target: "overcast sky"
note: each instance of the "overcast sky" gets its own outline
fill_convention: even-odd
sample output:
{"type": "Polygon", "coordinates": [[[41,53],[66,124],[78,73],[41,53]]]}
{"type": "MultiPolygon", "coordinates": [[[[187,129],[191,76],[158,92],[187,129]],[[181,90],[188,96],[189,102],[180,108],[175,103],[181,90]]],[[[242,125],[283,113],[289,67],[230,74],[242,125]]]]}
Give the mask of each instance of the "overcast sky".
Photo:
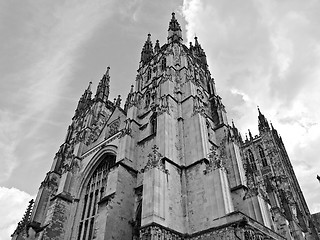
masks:
{"type": "Polygon", "coordinates": [[[92,80],[94,91],[106,68],[110,66],[112,99],[119,94],[125,98],[135,80],[141,49],[150,31],[153,43],[158,38],[161,44],[166,42],[168,24],[173,10],[182,26],[184,41],[187,45],[196,35],[207,55],[210,71],[216,82],[217,91],[222,97],[228,113],[229,121],[233,120],[244,136],[249,127],[253,135],[257,134],[257,105],[282,136],[289,155],[311,212],[320,211],[320,185],[315,178],[320,172],[319,150],[320,144],[319,106],[320,76],[320,2],[316,0],[301,1],[297,0],[270,1],[258,0],[239,1],[233,0],[184,0],[179,1],[117,0],[78,0],[62,1],[0,0],[0,97],[0,206],[0,216],[6,216],[0,220],[0,239],[8,239],[25,211],[28,201],[35,196],[40,185],[51,165],[54,156],[63,141],[78,101],[88,83],[92,80]]]}

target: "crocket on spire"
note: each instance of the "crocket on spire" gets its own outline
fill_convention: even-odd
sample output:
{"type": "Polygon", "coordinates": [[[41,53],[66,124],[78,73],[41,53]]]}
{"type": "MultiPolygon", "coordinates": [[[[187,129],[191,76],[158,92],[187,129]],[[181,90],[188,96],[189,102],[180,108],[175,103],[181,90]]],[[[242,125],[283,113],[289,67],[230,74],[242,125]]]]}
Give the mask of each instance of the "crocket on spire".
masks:
{"type": "Polygon", "coordinates": [[[175,17],[175,13],[173,11],[172,15],[171,22],[170,20],[168,31],[168,43],[177,42],[182,42],[182,31],[180,25],[175,17]]]}

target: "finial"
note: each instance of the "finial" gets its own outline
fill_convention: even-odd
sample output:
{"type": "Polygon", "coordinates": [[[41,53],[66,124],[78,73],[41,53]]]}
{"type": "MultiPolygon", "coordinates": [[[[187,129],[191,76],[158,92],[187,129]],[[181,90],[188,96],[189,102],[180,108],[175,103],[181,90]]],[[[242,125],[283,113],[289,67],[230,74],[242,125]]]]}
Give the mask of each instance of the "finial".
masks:
{"type": "Polygon", "coordinates": [[[105,77],[109,77],[109,73],[110,67],[108,66],[105,74],[104,75],[105,77]]]}
{"type": "Polygon", "coordinates": [[[194,40],[195,38],[195,46],[199,46],[198,39],[196,35],[195,34],[194,40]]]}
{"type": "Polygon", "coordinates": [[[248,129],[250,139],[253,139],[250,129],[248,129]]]}
{"type": "Polygon", "coordinates": [[[175,19],[175,12],[172,12],[172,19],[175,19]]]}
{"type": "Polygon", "coordinates": [[[160,49],[160,47],[159,40],[156,40],[156,43],[154,49],[156,53],[158,53],[160,49]]]}
{"type": "Polygon", "coordinates": [[[91,90],[92,81],[90,81],[88,86],[87,90],[91,90]]]}
{"type": "Polygon", "coordinates": [[[149,32],[147,36],[147,41],[150,42],[151,42],[151,34],[149,32]]]}
{"type": "Polygon", "coordinates": [[[119,107],[120,107],[121,101],[121,95],[118,95],[118,98],[116,100],[115,105],[119,107]]]}
{"type": "Polygon", "coordinates": [[[257,106],[257,107],[259,115],[262,115],[260,109],[258,105],[257,106]]]}
{"type": "Polygon", "coordinates": [[[134,85],[131,85],[131,87],[130,92],[133,93],[134,87],[134,85]]]}

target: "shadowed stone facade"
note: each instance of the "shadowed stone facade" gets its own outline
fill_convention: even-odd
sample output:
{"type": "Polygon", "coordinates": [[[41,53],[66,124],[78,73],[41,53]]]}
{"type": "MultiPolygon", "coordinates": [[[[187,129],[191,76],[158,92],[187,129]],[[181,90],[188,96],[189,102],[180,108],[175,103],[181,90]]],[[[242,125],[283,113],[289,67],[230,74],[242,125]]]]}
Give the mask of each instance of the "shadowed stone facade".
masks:
{"type": "Polygon", "coordinates": [[[89,239],[158,240],[169,239],[173,240],[250,239],[318,239],[311,217],[282,141],[275,129],[269,125],[264,115],[259,111],[259,136],[252,137],[251,132],[244,142],[234,124],[228,123],[225,107],[215,88],[215,82],[208,69],[205,53],[197,39],[187,47],[182,42],[181,28],[173,12],[169,25],[167,43],[161,46],[157,39],[154,48],[149,34],[143,47],[135,86],[131,90],[122,109],[120,96],[113,101],[109,100],[110,73],[108,67],[92,97],[91,82],[80,99],[65,140],[54,158],[52,167],[41,184],[37,197],[29,206],[24,217],[13,234],[11,239],[61,239],[84,240],[89,239]]]}

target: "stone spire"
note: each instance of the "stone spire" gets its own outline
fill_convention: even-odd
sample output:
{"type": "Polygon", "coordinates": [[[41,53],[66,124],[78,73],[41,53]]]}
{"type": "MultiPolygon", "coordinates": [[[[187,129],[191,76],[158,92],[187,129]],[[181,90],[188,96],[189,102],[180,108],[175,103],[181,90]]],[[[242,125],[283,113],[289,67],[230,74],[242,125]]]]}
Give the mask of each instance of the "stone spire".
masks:
{"type": "Polygon", "coordinates": [[[190,45],[190,50],[195,57],[200,60],[200,62],[206,69],[207,65],[207,62],[206,55],[204,51],[198,41],[198,39],[195,35],[195,43],[193,47],[191,42],[190,45]]]}
{"type": "Polygon", "coordinates": [[[17,227],[13,234],[11,236],[13,237],[15,235],[20,235],[18,234],[24,231],[26,232],[27,225],[30,224],[31,213],[33,208],[34,202],[34,201],[32,198],[29,202],[29,204],[25,213],[21,221],[19,222],[17,227]]]}
{"type": "Polygon", "coordinates": [[[155,54],[159,52],[160,51],[160,47],[159,40],[156,40],[156,43],[154,49],[155,54]]]}
{"type": "Polygon", "coordinates": [[[258,114],[259,112],[258,119],[258,124],[259,132],[263,132],[271,130],[270,129],[268,122],[266,118],[261,112],[258,106],[258,114]]]}
{"type": "Polygon", "coordinates": [[[91,94],[92,96],[91,86],[92,82],[89,82],[88,88],[85,90],[78,103],[75,116],[79,115],[79,114],[91,104],[91,94]]]}
{"type": "Polygon", "coordinates": [[[106,72],[103,76],[98,85],[95,97],[96,102],[98,99],[98,101],[107,102],[109,94],[110,82],[110,77],[109,72],[110,68],[108,65],[106,72]]]}
{"type": "Polygon", "coordinates": [[[172,16],[172,18],[169,24],[168,33],[168,43],[175,42],[182,42],[182,33],[180,25],[175,17],[175,13],[173,11],[172,16]]]}
{"type": "Polygon", "coordinates": [[[148,62],[153,56],[154,52],[153,54],[153,46],[151,40],[151,34],[149,33],[147,37],[147,39],[143,47],[141,54],[141,58],[140,62],[142,62],[144,64],[148,62]]]}

